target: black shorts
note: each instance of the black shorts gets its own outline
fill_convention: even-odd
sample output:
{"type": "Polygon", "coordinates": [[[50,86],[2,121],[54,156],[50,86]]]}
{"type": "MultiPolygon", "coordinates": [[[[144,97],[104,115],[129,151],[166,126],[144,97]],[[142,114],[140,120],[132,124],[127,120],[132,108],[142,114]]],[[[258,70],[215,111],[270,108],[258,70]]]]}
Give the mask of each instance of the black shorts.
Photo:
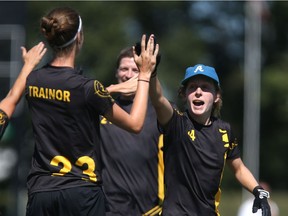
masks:
{"type": "Polygon", "coordinates": [[[28,200],[26,212],[26,216],[105,216],[105,199],[104,194],[101,187],[77,187],[73,188],[53,191],[43,192],[39,192],[29,195],[28,200]]]}

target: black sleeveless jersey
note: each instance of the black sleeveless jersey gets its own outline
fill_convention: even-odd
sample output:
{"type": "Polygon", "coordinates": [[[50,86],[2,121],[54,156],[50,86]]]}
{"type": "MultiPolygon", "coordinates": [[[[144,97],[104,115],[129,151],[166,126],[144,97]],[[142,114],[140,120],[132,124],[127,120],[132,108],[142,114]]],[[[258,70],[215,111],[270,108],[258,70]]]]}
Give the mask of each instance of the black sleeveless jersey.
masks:
{"type": "Polygon", "coordinates": [[[4,111],[0,109],[0,141],[2,137],[8,124],[9,120],[7,115],[4,111]]]}
{"type": "Polygon", "coordinates": [[[26,96],[31,114],[35,143],[35,147],[32,162],[32,166],[27,181],[28,192],[48,191],[83,186],[92,186],[97,184],[101,184],[101,176],[100,141],[99,116],[104,114],[113,106],[113,100],[101,83],[96,80],[90,79],[78,74],[75,69],[67,67],[53,67],[48,65],[38,70],[33,72],[27,77],[26,88],[26,96]]]}
{"type": "MultiPolygon", "coordinates": [[[[161,211],[160,203],[162,202],[164,194],[163,189],[163,151],[160,149],[163,145],[163,137],[160,133],[157,127],[157,119],[155,111],[151,103],[149,102],[143,129],[139,134],[133,134],[122,129],[109,122],[104,118],[102,118],[100,127],[101,135],[103,141],[101,149],[101,154],[103,161],[103,183],[109,206],[111,215],[123,215],[127,216],[148,215],[155,215],[161,211]]],[[[132,105],[132,101],[118,99],[115,100],[117,104],[129,113],[132,105]]]]}
{"type": "Polygon", "coordinates": [[[174,109],[173,116],[164,132],[164,143],[165,181],[165,199],[163,205],[163,216],[187,215],[192,216],[213,216],[220,215],[218,209],[221,191],[220,188],[222,177],[226,160],[233,159],[240,157],[240,152],[236,140],[233,136],[229,124],[219,119],[213,119],[212,124],[208,126],[200,125],[190,118],[188,112],[182,113],[174,109]]]}

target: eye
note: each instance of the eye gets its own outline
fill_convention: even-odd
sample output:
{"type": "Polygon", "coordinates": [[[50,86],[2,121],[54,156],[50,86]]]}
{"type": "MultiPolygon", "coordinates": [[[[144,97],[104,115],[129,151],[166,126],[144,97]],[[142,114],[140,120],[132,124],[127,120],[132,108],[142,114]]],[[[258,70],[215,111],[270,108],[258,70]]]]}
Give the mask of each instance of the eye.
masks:
{"type": "Polygon", "coordinates": [[[213,85],[209,83],[206,83],[202,85],[201,86],[202,91],[208,92],[212,92],[214,90],[213,85]]]}
{"type": "Polygon", "coordinates": [[[187,88],[188,91],[195,91],[197,89],[197,85],[195,84],[190,84],[187,88]]]}
{"type": "Polygon", "coordinates": [[[137,69],[133,69],[134,74],[135,73],[139,73],[139,70],[137,69]]]}

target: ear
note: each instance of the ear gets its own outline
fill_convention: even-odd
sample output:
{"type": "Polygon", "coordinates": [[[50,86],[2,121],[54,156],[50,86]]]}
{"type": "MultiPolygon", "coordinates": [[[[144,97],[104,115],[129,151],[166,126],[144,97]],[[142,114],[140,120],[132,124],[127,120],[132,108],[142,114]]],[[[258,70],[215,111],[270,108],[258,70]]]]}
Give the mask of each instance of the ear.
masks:
{"type": "Polygon", "coordinates": [[[220,99],[221,97],[219,93],[216,94],[216,99],[215,97],[214,103],[217,103],[220,99]]]}

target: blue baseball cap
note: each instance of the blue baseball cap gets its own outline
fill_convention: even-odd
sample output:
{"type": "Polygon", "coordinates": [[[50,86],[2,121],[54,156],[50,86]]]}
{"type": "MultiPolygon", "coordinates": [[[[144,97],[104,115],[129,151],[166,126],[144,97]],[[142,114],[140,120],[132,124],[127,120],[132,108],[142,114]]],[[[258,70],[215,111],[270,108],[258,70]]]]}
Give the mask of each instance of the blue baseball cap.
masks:
{"type": "Polygon", "coordinates": [[[186,70],[185,76],[181,83],[183,85],[192,77],[198,75],[203,75],[208,77],[212,79],[220,86],[220,84],[218,76],[214,68],[212,67],[206,66],[202,64],[198,64],[192,67],[188,67],[186,70]]]}

